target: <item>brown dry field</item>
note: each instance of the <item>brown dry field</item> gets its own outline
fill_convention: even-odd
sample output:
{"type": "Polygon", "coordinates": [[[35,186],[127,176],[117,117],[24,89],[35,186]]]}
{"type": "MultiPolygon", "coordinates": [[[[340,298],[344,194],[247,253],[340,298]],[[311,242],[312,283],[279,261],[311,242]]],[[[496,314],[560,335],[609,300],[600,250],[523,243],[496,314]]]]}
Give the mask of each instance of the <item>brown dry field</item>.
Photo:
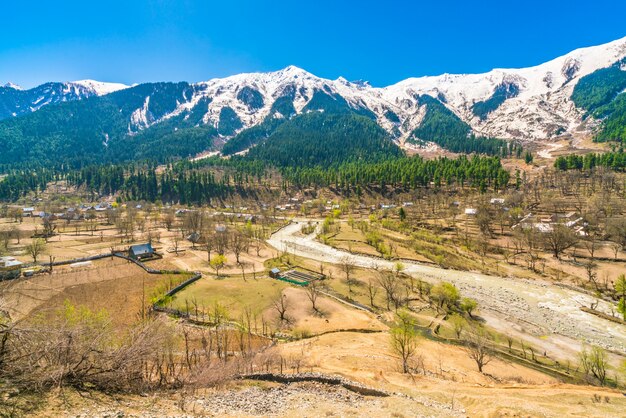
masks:
{"type": "Polygon", "coordinates": [[[20,320],[36,314],[53,315],[62,307],[66,300],[77,306],[87,306],[91,311],[107,310],[113,326],[118,329],[127,328],[139,318],[142,307],[142,295],[146,297],[145,307],[149,307],[149,300],[157,286],[178,279],[167,275],[150,275],[137,266],[119,258],[108,258],[92,262],[91,266],[74,269],[68,266],[56,267],[52,275],[42,274],[27,279],[23,278],[15,281],[0,282],[3,288],[9,313],[13,319],[20,320]]]}
{"type": "MultiPolygon", "coordinates": [[[[464,408],[467,416],[491,417],[510,416],[593,416],[602,417],[625,416],[626,398],[621,393],[607,389],[561,384],[551,377],[520,365],[494,359],[485,369],[485,375],[479,373],[462,348],[422,339],[419,350],[428,373],[409,377],[398,372],[398,359],[391,355],[388,332],[367,334],[348,332],[335,332],[279,346],[285,356],[304,356],[307,370],[342,375],[377,388],[403,393],[422,400],[417,402],[394,396],[360,410],[345,405],[319,399],[319,408],[309,415],[374,416],[446,415],[440,411],[431,411],[427,404],[430,400],[445,405],[455,402],[457,408],[464,408]],[[593,402],[593,396],[597,394],[609,401],[593,402]]],[[[148,274],[133,264],[114,258],[93,262],[92,266],[74,270],[69,267],[57,267],[52,275],[39,275],[32,278],[0,283],[8,292],[8,308],[12,317],[19,320],[36,313],[52,314],[67,300],[74,304],[88,306],[91,310],[108,309],[115,327],[121,330],[129,327],[138,317],[145,282],[145,297],[149,299],[153,289],[169,278],[148,274]]],[[[323,315],[314,314],[304,289],[293,287],[281,287],[290,304],[288,330],[314,334],[349,329],[361,329],[385,331],[386,327],[371,314],[354,309],[327,297],[320,297],[318,303],[323,315]]],[[[113,245],[121,246],[115,228],[106,227],[93,236],[84,232],[74,237],[72,227],[49,240],[44,261],[51,254],[59,260],[106,252],[113,245]]],[[[156,245],[164,255],[164,259],[148,263],[155,268],[175,268],[213,274],[206,260],[206,253],[200,249],[194,250],[189,242],[183,242],[181,254],[166,251],[172,246],[172,234],[159,227],[162,238],[156,245]]],[[[265,274],[264,261],[277,255],[277,251],[264,245],[258,258],[253,249],[242,257],[247,275],[254,269],[260,274],[265,274]]],[[[166,394],[162,399],[151,398],[154,405],[160,405],[155,414],[181,415],[181,411],[176,408],[176,394],[166,394]]],[[[57,405],[58,399],[53,399],[47,416],[77,414],[87,401],[77,401],[78,408],[65,409],[67,404],[57,405]]],[[[128,396],[122,405],[128,413],[142,413],[146,400],[128,396]]],[[[560,269],[573,276],[581,276],[580,269],[545,256],[548,266],[560,269]]],[[[341,271],[335,265],[329,285],[340,293],[347,294],[341,271]]],[[[232,253],[227,253],[228,264],[222,273],[233,276],[242,274],[232,253]]],[[[613,276],[623,269],[614,263],[600,263],[600,274],[613,276]]],[[[29,238],[23,238],[21,245],[12,245],[12,252],[23,261],[31,261],[22,251],[29,238]]],[[[345,227],[340,247],[347,248],[346,241],[362,239],[362,234],[350,234],[345,227]]],[[[32,232],[41,221],[25,218],[20,230],[32,232]]],[[[283,416],[304,416],[296,405],[287,404],[283,416]]],[[[260,311],[276,320],[276,312],[265,304],[260,311]]],[[[357,279],[366,280],[367,272],[357,269],[354,274],[357,279]]],[[[361,302],[368,302],[364,292],[361,288],[355,298],[361,302]]],[[[310,269],[317,269],[320,264],[299,260],[310,269]]],[[[386,232],[389,237],[401,240],[404,236],[394,232],[386,232]]],[[[525,270],[516,266],[507,266],[508,271],[518,273],[525,270]]],[[[421,257],[402,248],[402,255],[421,257]]],[[[137,232],[134,242],[141,242],[143,236],[137,232]]],[[[355,242],[352,248],[362,246],[367,244],[355,242]]],[[[237,389],[246,383],[234,385],[237,389]]]]}
{"type": "MultiPolygon", "coordinates": [[[[427,373],[410,376],[398,372],[398,361],[389,351],[389,338],[387,334],[334,333],[279,346],[281,353],[286,358],[304,358],[302,370],[342,376],[393,394],[387,398],[363,397],[354,405],[339,398],[330,399],[313,392],[282,399],[280,408],[271,416],[298,417],[407,417],[411,416],[500,418],[506,417],[623,417],[626,406],[626,399],[620,392],[602,388],[562,384],[547,376],[515,364],[495,360],[485,367],[486,375],[480,374],[461,348],[424,340],[419,344],[419,353],[423,358],[427,373]]],[[[237,381],[216,389],[198,390],[184,396],[180,392],[156,393],[144,396],[95,394],[85,397],[70,391],[63,393],[51,393],[46,400],[47,408],[36,415],[45,417],[66,416],[89,416],[97,411],[97,416],[118,416],[120,412],[127,416],[218,416],[239,417],[268,416],[234,411],[217,414],[203,407],[204,398],[222,398],[227,393],[240,393],[252,389],[260,389],[260,398],[247,399],[248,404],[264,403],[263,393],[280,385],[270,383],[237,381]]]]}
{"type": "MultiPolygon", "coordinates": [[[[546,416],[555,417],[566,416],[611,417],[625,416],[626,398],[618,391],[594,387],[570,385],[559,383],[551,377],[519,365],[495,359],[485,367],[485,375],[478,373],[475,366],[462,348],[422,339],[418,350],[423,359],[427,372],[426,376],[421,374],[410,377],[398,371],[398,359],[390,354],[388,334],[341,333],[325,335],[309,340],[287,344],[281,347],[285,355],[303,353],[310,370],[342,375],[374,387],[418,397],[425,397],[449,406],[453,399],[466,410],[467,417],[495,417],[508,416],[525,417],[546,416]],[[608,398],[610,402],[594,403],[592,398],[595,393],[608,398]]],[[[403,416],[411,415],[409,411],[404,411],[403,416]]]]}

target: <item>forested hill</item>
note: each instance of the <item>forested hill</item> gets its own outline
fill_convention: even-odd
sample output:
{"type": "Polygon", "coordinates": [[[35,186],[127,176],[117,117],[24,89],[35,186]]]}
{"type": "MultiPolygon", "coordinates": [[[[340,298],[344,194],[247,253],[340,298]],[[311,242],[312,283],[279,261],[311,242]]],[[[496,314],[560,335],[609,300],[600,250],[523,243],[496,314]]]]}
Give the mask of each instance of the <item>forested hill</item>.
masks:
{"type": "Polygon", "coordinates": [[[572,99],[576,106],[586,111],[586,116],[602,120],[600,129],[596,136],[598,141],[626,141],[626,70],[626,57],[608,67],[600,69],[582,78],[575,87],[572,95],[572,99]]]}
{"type": "Polygon", "coordinates": [[[317,112],[312,112],[295,117],[282,125],[264,141],[249,151],[247,158],[253,160],[260,160],[279,167],[310,167],[314,166],[327,167],[341,163],[358,161],[365,162],[374,162],[385,158],[402,156],[403,152],[389,139],[388,134],[373,121],[366,117],[351,113],[339,114],[329,114],[317,112]]]}
{"type": "Polygon", "coordinates": [[[103,96],[45,106],[36,112],[21,117],[0,121],[0,165],[40,165],[47,166],[63,163],[79,166],[95,163],[128,161],[149,159],[162,162],[173,157],[186,157],[211,148],[213,141],[219,134],[218,128],[200,123],[209,103],[200,101],[195,107],[175,115],[171,115],[181,101],[192,94],[194,88],[187,83],[153,83],[122,90],[103,96]],[[162,120],[159,124],[149,125],[154,120],[162,120]]]}

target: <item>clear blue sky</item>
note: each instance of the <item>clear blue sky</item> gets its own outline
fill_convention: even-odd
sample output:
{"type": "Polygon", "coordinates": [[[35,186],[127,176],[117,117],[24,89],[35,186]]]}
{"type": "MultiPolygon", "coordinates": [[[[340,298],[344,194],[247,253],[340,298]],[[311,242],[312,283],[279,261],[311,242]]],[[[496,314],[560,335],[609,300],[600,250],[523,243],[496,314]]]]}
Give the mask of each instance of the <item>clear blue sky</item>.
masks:
{"type": "Polygon", "coordinates": [[[626,2],[601,0],[540,1],[536,0],[432,1],[363,0],[357,1],[326,0],[306,1],[184,0],[34,1],[4,2],[0,7],[0,84],[9,81],[29,87],[48,81],[61,81],[87,78],[128,83],[151,81],[198,81],[249,71],[272,71],[293,64],[325,78],[365,79],[377,86],[392,84],[406,77],[450,73],[483,72],[495,67],[521,67],[540,63],[580,47],[603,43],[626,36],[626,2]]]}

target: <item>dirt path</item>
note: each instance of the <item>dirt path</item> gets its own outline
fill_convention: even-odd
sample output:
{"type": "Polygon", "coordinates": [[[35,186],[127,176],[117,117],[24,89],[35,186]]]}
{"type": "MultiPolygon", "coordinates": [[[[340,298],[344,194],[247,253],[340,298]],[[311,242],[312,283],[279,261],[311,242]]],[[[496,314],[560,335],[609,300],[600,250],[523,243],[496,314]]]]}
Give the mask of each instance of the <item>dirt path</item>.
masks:
{"type": "MultiPolygon", "coordinates": [[[[477,300],[481,309],[480,315],[486,319],[490,326],[504,333],[516,336],[526,336],[548,350],[548,354],[558,358],[576,359],[582,343],[596,344],[611,350],[626,354],[626,327],[583,312],[578,307],[587,306],[596,301],[593,297],[571,290],[561,288],[547,282],[492,276],[476,273],[445,269],[417,263],[405,262],[406,273],[431,282],[445,281],[452,282],[461,290],[462,294],[477,300]]],[[[300,232],[301,224],[293,223],[273,234],[267,243],[282,251],[287,251],[295,255],[323,262],[338,263],[348,256],[357,267],[375,267],[392,270],[394,263],[379,258],[356,255],[330,247],[315,240],[315,233],[304,237],[300,232]]],[[[608,303],[600,302],[597,308],[609,313],[611,308],[608,303]]]]}

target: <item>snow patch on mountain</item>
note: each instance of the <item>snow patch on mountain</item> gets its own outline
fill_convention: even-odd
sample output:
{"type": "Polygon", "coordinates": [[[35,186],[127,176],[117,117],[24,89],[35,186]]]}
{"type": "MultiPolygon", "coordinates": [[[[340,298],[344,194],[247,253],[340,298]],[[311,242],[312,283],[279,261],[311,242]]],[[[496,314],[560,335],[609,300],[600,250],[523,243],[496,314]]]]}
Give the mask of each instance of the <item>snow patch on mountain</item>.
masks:
{"type": "Polygon", "coordinates": [[[132,113],[130,117],[131,121],[131,125],[129,127],[129,132],[131,132],[144,129],[150,126],[153,121],[151,114],[149,112],[150,96],[147,96],[142,107],[136,110],[132,113]]]}
{"type": "Polygon", "coordinates": [[[8,88],[15,90],[22,90],[24,89],[20,86],[11,82],[7,82],[7,83],[1,87],[8,88]]]}
{"type": "MultiPolygon", "coordinates": [[[[626,38],[603,45],[579,49],[540,65],[518,69],[495,69],[483,74],[447,74],[406,79],[388,87],[376,88],[363,81],[352,82],[342,77],[335,80],[323,79],[295,66],[290,66],[276,72],[240,74],[193,84],[182,95],[173,111],[155,117],[149,112],[150,98],[131,114],[128,132],[135,132],[181,114],[193,114],[198,122],[218,126],[223,109],[230,108],[241,122],[241,126],[235,133],[260,124],[267,118],[289,118],[284,106],[274,106],[277,100],[287,101],[289,113],[292,105],[297,114],[316,108],[308,106],[319,91],[334,100],[344,101],[356,111],[374,116],[378,124],[389,132],[398,142],[403,143],[423,121],[428,105],[419,97],[426,95],[435,98],[471,127],[475,134],[504,138],[528,140],[543,140],[593,127],[595,121],[587,119],[583,125],[583,112],[574,105],[571,98],[574,87],[581,78],[601,68],[608,67],[626,56],[626,38]],[[476,111],[477,102],[483,108],[476,111]]],[[[26,105],[12,113],[23,114],[29,108],[34,111],[47,104],[109,94],[129,87],[122,84],[82,80],[68,83],[49,83],[27,91],[14,91],[18,94],[33,92],[26,105]]]]}
{"type": "Polygon", "coordinates": [[[81,86],[88,89],[96,95],[100,96],[112,93],[116,91],[122,90],[130,87],[120,83],[115,83],[101,82],[93,80],[80,80],[67,83],[70,85],[76,85],[81,86]]]}

